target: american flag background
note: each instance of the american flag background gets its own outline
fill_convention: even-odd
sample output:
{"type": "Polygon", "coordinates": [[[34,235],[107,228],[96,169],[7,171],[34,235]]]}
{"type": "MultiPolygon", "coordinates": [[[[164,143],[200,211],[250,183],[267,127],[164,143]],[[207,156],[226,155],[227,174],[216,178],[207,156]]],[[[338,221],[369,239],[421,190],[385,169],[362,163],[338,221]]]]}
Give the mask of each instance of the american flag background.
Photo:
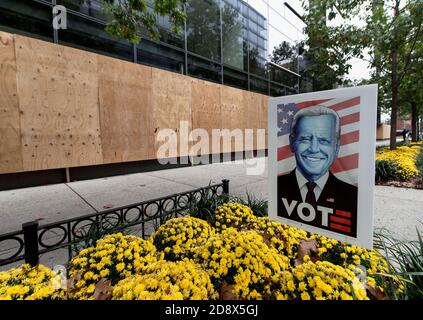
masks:
{"type": "Polygon", "coordinates": [[[294,116],[299,110],[310,106],[319,105],[327,107],[337,112],[340,118],[341,132],[341,141],[339,153],[337,158],[329,170],[338,178],[346,182],[357,186],[358,172],[359,129],[360,113],[360,96],[356,97],[315,100],[305,101],[297,103],[277,104],[277,110],[278,136],[277,149],[278,175],[286,174],[292,171],[296,166],[295,155],[290,151],[289,140],[290,127],[294,116]]]}

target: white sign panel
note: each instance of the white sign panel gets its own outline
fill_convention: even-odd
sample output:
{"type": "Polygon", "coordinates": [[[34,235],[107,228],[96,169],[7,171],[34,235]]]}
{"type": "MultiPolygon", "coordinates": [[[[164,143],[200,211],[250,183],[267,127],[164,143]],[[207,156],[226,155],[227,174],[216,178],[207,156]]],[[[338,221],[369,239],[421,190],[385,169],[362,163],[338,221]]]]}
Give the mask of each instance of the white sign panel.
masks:
{"type": "Polygon", "coordinates": [[[377,104],[377,84],[357,87],[340,89],[273,98],[269,100],[268,124],[269,150],[269,218],[312,232],[342,241],[371,249],[373,242],[373,191],[375,171],[376,116],[377,104]]]}

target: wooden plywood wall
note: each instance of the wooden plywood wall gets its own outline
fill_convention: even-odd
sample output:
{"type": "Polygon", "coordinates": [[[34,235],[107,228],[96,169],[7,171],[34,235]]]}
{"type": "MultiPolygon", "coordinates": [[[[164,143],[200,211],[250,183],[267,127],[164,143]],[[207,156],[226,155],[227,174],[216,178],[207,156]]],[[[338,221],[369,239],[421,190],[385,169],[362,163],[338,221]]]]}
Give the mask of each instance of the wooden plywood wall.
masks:
{"type": "MultiPolygon", "coordinates": [[[[267,96],[241,90],[158,69],[131,63],[71,48],[16,35],[0,33],[0,173],[62,168],[121,162],[155,159],[161,143],[156,141],[159,130],[168,128],[176,131],[183,140],[181,144],[189,148],[178,148],[177,156],[186,156],[192,143],[186,140],[191,129],[200,128],[207,130],[211,141],[212,129],[244,130],[249,129],[267,128],[267,96]],[[181,121],[185,124],[186,132],[182,132],[181,121]]],[[[233,145],[225,148],[221,145],[220,152],[243,151],[233,145]]]]}
{"type": "Polygon", "coordinates": [[[244,130],[246,128],[245,117],[244,113],[247,111],[247,99],[245,99],[245,91],[238,89],[230,87],[225,86],[221,86],[221,110],[222,128],[232,130],[232,142],[229,148],[224,146],[222,143],[222,152],[236,152],[243,151],[243,144],[238,146],[235,142],[237,138],[238,140],[244,142],[243,136],[244,130]]]}
{"type": "MultiPolygon", "coordinates": [[[[192,111],[191,86],[193,79],[182,75],[171,72],[153,68],[152,75],[153,82],[152,95],[153,98],[151,112],[153,116],[153,125],[155,136],[162,129],[172,129],[182,138],[178,146],[178,155],[182,157],[187,156],[189,151],[190,143],[186,134],[180,134],[182,129],[181,120],[185,123],[189,133],[192,128],[192,111]],[[179,148],[182,146],[188,146],[188,148],[179,148]]],[[[156,141],[154,150],[157,151],[161,144],[156,141]]]]}
{"type": "Polygon", "coordinates": [[[55,168],[71,167],[103,163],[101,147],[99,119],[97,55],[67,47],[50,44],[45,42],[20,36],[15,36],[15,46],[17,65],[17,79],[19,94],[19,101],[21,113],[20,120],[22,143],[23,169],[27,171],[55,168]]]}
{"type": "MultiPolygon", "coordinates": [[[[221,92],[220,85],[197,79],[192,81],[192,117],[193,129],[203,129],[207,131],[209,137],[209,141],[211,144],[212,134],[212,130],[215,129],[222,128],[221,105],[221,92]]],[[[213,153],[212,146],[210,145],[208,150],[201,150],[203,154],[209,154],[213,153]]],[[[196,136],[197,141],[193,142],[196,143],[201,138],[196,136]]],[[[218,152],[221,152],[220,148],[218,152]]]]}
{"type": "Polygon", "coordinates": [[[107,57],[99,56],[99,90],[100,112],[100,123],[102,138],[102,143],[103,161],[106,163],[131,161],[151,159],[155,158],[154,147],[154,135],[152,105],[152,68],[123,61],[107,57]]]}
{"type": "Polygon", "coordinates": [[[19,105],[16,82],[16,64],[14,43],[14,39],[12,35],[0,32],[0,173],[6,173],[19,171],[23,170],[21,146],[19,105]]]}

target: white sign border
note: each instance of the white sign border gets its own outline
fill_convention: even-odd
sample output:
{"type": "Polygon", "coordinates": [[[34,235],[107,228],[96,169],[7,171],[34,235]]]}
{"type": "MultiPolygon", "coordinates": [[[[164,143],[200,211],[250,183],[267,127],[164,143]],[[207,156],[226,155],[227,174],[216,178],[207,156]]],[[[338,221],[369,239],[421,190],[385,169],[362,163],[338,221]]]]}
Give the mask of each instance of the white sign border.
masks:
{"type": "Polygon", "coordinates": [[[376,84],[369,85],[300,94],[280,97],[270,98],[268,105],[268,171],[269,219],[277,221],[303,229],[324,236],[372,250],[373,246],[374,188],[375,174],[376,125],[377,103],[377,96],[378,88],[376,84]],[[357,226],[357,238],[347,236],[277,216],[277,178],[278,174],[277,157],[277,105],[285,103],[296,103],[309,100],[318,100],[322,99],[351,97],[360,95],[359,150],[358,191],[357,226]]]}

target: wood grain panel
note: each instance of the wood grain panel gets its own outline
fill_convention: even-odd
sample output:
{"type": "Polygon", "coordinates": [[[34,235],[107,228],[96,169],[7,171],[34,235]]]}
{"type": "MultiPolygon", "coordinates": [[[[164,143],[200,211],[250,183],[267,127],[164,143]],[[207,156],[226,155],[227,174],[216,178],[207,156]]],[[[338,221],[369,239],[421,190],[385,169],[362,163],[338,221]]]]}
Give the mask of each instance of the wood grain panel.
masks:
{"type": "Polygon", "coordinates": [[[17,61],[17,69],[19,100],[21,112],[21,125],[23,152],[23,170],[34,170],[80,166],[98,164],[103,163],[100,134],[98,100],[97,55],[91,53],[20,36],[15,36],[15,49],[17,61]]]}
{"type": "Polygon", "coordinates": [[[192,83],[192,113],[193,129],[203,129],[207,131],[209,138],[210,145],[209,148],[208,153],[204,152],[203,154],[211,154],[213,152],[211,144],[212,142],[212,133],[213,129],[222,129],[221,104],[221,92],[220,85],[197,79],[194,79],[192,83]]]}
{"type": "Polygon", "coordinates": [[[132,161],[151,159],[155,158],[154,149],[154,129],[152,129],[152,68],[131,63],[107,57],[99,56],[99,82],[100,116],[102,139],[103,158],[105,163],[132,161]]]}
{"type": "MultiPolygon", "coordinates": [[[[159,131],[163,129],[174,129],[178,136],[178,156],[187,156],[191,145],[188,139],[188,135],[192,127],[192,113],[191,86],[193,79],[189,77],[182,75],[158,69],[152,68],[153,86],[152,90],[153,94],[153,100],[152,107],[154,135],[156,138],[159,131]],[[186,124],[187,132],[181,132],[181,120],[186,124]],[[189,147],[180,149],[180,145],[189,147]]],[[[155,154],[162,143],[155,140],[155,154]]]]}
{"type": "Polygon", "coordinates": [[[235,139],[237,138],[241,139],[242,134],[242,142],[245,126],[245,121],[244,114],[247,110],[247,103],[245,97],[245,91],[238,89],[230,87],[225,86],[221,86],[221,109],[222,129],[228,129],[232,131],[233,135],[231,147],[230,149],[223,147],[222,152],[234,152],[243,151],[244,142],[242,143],[242,147],[235,144],[235,139]]]}
{"type": "Polygon", "coordinates": [[[22,148],[21,148],[19,104],[17,92],[16,63],[14,43],[14,39],[12,35],[6,33],[0,32],[0,174],[14,172],[23,170],[22,157],[22,148]]]}

